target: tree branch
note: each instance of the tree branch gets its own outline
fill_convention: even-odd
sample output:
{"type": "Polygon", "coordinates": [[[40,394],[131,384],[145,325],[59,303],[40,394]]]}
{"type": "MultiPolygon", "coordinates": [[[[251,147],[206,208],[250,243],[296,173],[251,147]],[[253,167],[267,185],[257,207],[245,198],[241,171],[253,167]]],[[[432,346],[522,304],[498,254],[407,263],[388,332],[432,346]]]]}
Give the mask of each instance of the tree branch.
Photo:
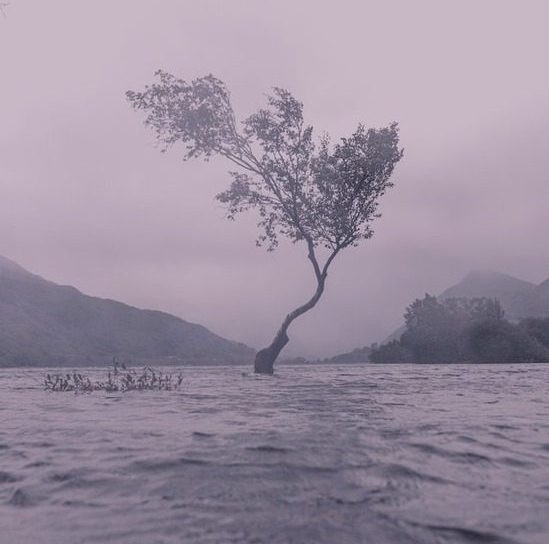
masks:
{"type": "Polygon", "coordinates": [[[322,277],[325,279],[327,275],[328,269],[331,264],[339,252],[342,248],[341,246],[337,246],[334,250],[330,255],[325,263],[325,264],[322,270],[322,277]]]}
{"type": "Polygon", "coordinates": [[[308,236],[305,237],[308,245],[308,258],[311,262],[314,270],[317,282],[320,282],[322,278],[322,275],[318,261],[316,257],[314,246],[312,239],[308,236]]]}

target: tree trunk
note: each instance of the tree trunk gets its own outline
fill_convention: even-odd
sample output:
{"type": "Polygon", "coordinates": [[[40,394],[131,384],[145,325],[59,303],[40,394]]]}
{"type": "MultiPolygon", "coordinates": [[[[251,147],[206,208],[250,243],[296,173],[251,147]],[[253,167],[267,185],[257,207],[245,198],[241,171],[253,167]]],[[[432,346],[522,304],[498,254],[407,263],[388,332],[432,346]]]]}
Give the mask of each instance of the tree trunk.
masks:
{"type": "Polygon", "coordinates": [[[274,370],[274,363],[278,356],[289,340],[286,331],[281,329],[277,334],[270,346],[257,352],[254,363],[254,369],[255,373],[266,374],[272,375],[274,370]]]}
{"type": "Polygon", "coordinates": [[[306,303],[288,314],[285,319],[270,346],[257,352],[254,363],[254,369],[255,373],[268,374],[273,374],[274,363],[282,350],[289,341],[287,331],[291,323],[298,317],[314,307],[320,298],[324,290],[326,274],[325,272],[318,283],[316,291],[312,298],[306,303]]]}
{"type": "Polygon", "coordinates": [[[267,347],[257,352],[254,363],[254,369],[255,373],[266,374],[272,375],[274,371],[274,363],[282,350],[289,341],[287,333],[290,324],[298,317],[313,308],[317,303],[321,297],[324,291],[328,268],[343,246],[339,245],[334,249],[326,261],[323,268],[321,269],[316,258],[314,247],[312,239],[305,237],[308,243],[309,251],[308,257],[312,264],[314,269],[317,282],[317,288],[310,300],[287,315],[271,344],[267,347]]]}

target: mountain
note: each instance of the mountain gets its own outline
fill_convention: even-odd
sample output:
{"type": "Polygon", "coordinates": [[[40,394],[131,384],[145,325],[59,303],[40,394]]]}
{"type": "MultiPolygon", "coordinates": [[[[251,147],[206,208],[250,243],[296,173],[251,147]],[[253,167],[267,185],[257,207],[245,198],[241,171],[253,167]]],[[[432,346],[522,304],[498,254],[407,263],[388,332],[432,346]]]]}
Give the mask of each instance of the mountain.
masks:
{"type": "Polygon", "coordinates": [[[524,310],[525,315],[528,317],[549,317],[549,278],[536,287],[534,291],[528,300],[527,305],[524,310]]]}
{"type": "MultiPolygon", "coordinates": [[[[516,320],[534,316],[531,312],[537,293],[538,288],[535,284],[501,273],[485,271],[472,271],[457,284],[445,290],[439,297],[443,299],[461,297],[467,298],[484,297],[497,298],[501,303],[509,320],[516,320]]],[[[545,314],[549,316],[549,302],[545,308],[545,314]]]]}
{"type": "MultiPolygon", "coordinates": [[[[549,279],[538,285],[514,277],[509,275],[490,271],[481,271],[477,270],[469,273],[458,283],[450,287],[440,294],[437,298],[472,298],[481,297],[498,298],[505,312],[505,317],[511,321],[517,321],[529,317],[549,317],[549,279]]],[[[406,328],[402,326],[386,339],[383,343],[393,340],[398,340],[406,328]]]]}
{"type": "Polygon", "coordinates": [[[109,363],[115,357],[121,361],[187,362],[192,363],[228,363],[251,362],[254,351],[245,345],[227,340],[198,325],[159,311],[139,309],[116,301],[87,296],[73,287],[57,285],[29,272],[8,259],[0,256],[0,367],[15,366],[67,365],[78,366],[109,363]]]}
{"type": "Polygon", "coordinates": [[[538,285],[503,274],[493,272],[475,271],[470,273],[457,284],[449,288],[440,295],[441,298],[460,297],[490,297],[499,299],[509,320],[516,321],[529,317],[549,317],[549,278],[538,285]]]}
{"type": "MultiPolygon", "coordinates": [[[[451,286],[438,296],[438,298],[466,298],[487,297],[499,299],[505,312],[505,317],[511,321],[517,321],[529,317],[549,317],[549,279],[538,285],[501,273],[477,270],[471,272],[455,285],[451,286]]],[[[339,360],[354,360],[353,354],[367,354],[368,347],[356,349],[352,352],[336,356],[328,361],[335,362],[339,360]]],[[[384,340],[381,344],[385,344],[393,340],[398,340],[406,329],[403,324],[384,340]]]]}

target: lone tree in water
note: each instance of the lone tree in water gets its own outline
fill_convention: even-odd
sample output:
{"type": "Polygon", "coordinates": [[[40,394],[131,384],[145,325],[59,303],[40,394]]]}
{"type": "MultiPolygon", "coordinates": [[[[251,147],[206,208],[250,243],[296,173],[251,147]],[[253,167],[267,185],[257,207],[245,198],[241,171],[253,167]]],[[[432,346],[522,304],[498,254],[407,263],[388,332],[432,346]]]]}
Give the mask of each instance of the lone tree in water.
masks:
{"type": "Polygon", "coordinates": [[[367,129],[361,124],[352,135],[332,145],[326,136],[314,143],[312,126],[304,124],[303,105],[286,90],[276,87],[268,98],[268,106],[237,124],[229,93],[224,83],[211,75],[200,78],[188,83],[165,72],[157,71],[159,80],[141,92],[127,91],[127,97],[132,106],[147,113],[145,124],[153,128],[164,151],[178,142],[185,145],[184,159],[201,158],[207,160],[213,155],[221,155],[239,168],[229,172],[233,182],[227,190],[217,195],[217,199],[226,205],[228,218],[233,219],[239,213],[253,208],[258,211],[260,233],[256,242],[271,251],[277,247],[279,236],[305,243],[316,281],[316,290],[309,300],[289,313],[283,321],[271,344],[256,354],[254,372],[272,374],[274,362],[289,340],[287,331],[293,321],[316,305],[324,291],[329,267],[342,250],[373,236],[372,223],[378,216],[378,200],[392,184],[390,179],[396,164],[402,157],[396,123],[382,129],[367,129]]]}

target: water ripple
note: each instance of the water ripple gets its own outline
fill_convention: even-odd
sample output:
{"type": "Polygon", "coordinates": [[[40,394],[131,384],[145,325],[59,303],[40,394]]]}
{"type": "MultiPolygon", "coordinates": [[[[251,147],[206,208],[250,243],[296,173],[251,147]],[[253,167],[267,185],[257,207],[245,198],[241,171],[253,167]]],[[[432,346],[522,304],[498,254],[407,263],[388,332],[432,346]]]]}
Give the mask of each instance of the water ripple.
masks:
{"type": "Polygon", "coordinates": [[[38,385],[43,371],[22,369],[0,370],[1,425],[0,435],[0,544],[32,542],[38,544],[181,544],[253,544],[363,544],[547,544],[549,540],[549,365],[411,366],[349,365],[312,367],[281,367],[275,379],[255,376],[238,367],[187,368],[182,391],[79,395],[45,394],[38,385]]]}

